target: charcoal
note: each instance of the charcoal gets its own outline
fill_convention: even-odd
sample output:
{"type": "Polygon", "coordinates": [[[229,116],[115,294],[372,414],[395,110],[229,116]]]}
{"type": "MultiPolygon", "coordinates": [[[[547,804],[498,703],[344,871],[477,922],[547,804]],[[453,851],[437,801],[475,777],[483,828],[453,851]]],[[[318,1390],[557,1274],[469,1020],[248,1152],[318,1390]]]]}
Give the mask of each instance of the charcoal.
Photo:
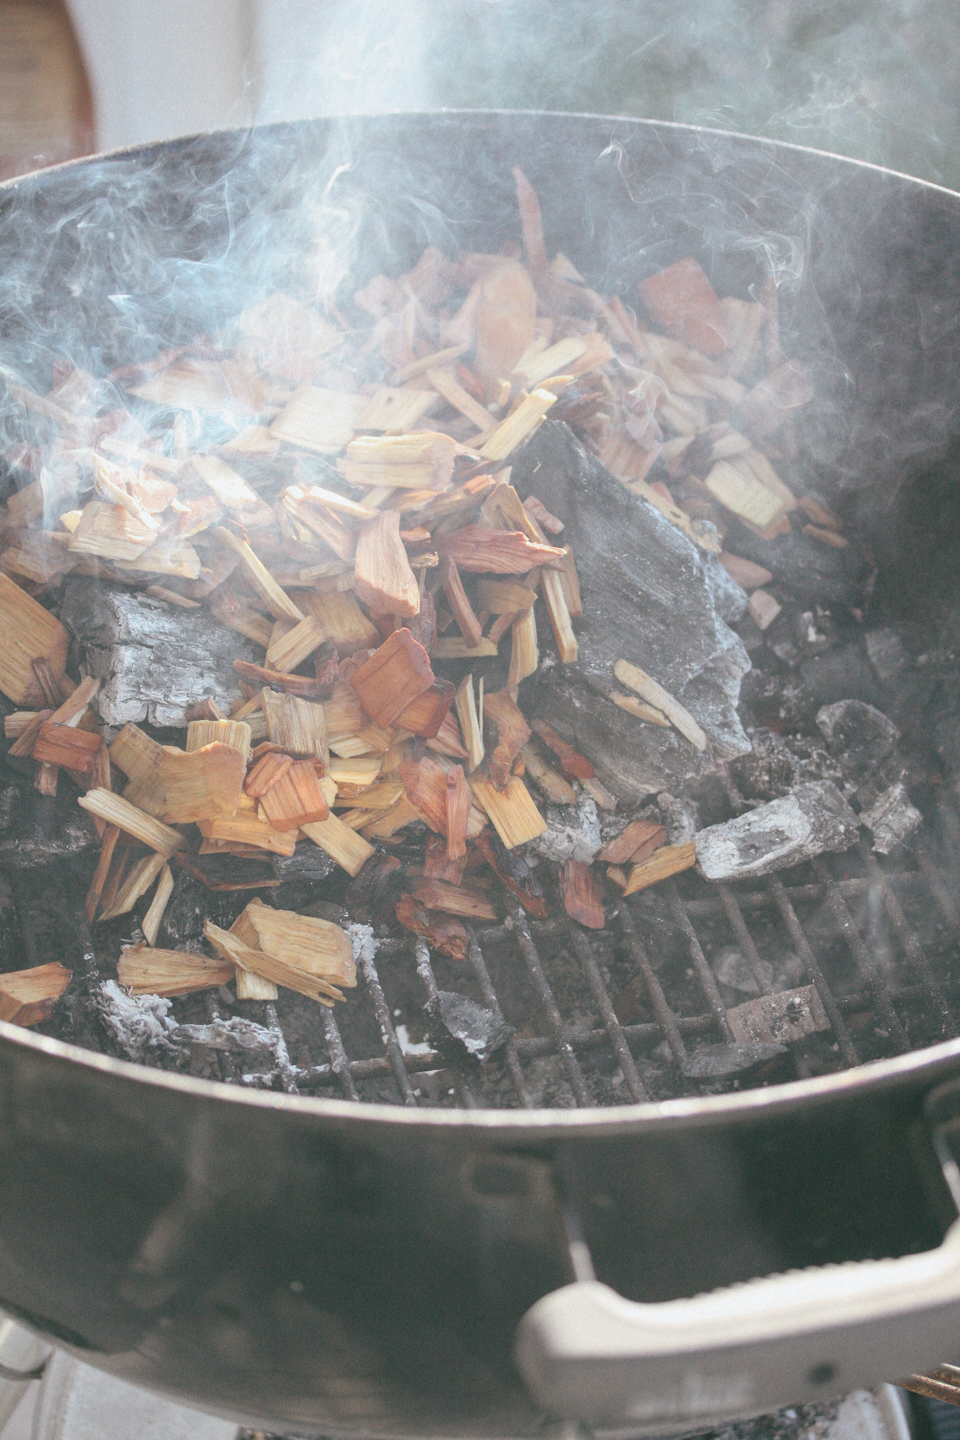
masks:
{"type": "Polygon", "coordinates": [[[261,860],[225,853],[215,853],[203,855],[178,852],[177,864],[185,868],[210,891],[228,891],[273,888],[279,884],[267,855],[261,860]]]}
{"type": "Polygon", "coordinates": [[[872,666],[860,645],[855,642],[849,642],[800,661],[797,671],[800,684],[800,710],[803,715],[811,717],[820,708],[849,698],[875,706],[883,705],[884,696],[872,666]]]}
{"type": "Polygon", "coordinates": [[[148,596],[83,578],[67,580],[59,615],[80,646],[83,668],[103,681],[94,702],[102,723],[109,728],[145,721],[157,726],[187,726],[186,712],[199,698],[210,697],[226,712],[241,695],[233,663],[234,659],[262,662],[263,649],[216,621],[205,607],[186,610],[148,596]]]}
{"type": "Polygon", "coordinates": [[[277,1056],[278,1033],[236,1015],[227,1020],[219,1020],[206,1025],[180,1024],[171,1034],[171,1038],[176,1044],[222,1051],[245,1052],[275,1064],[277,1056]]]}
{"type": "Polygon", "coordinates": [[[809,985],[791,990],[768,994],[727,1011],[727,1019],[735,1041],[770,1043],[793,1042],[809,1035],[829,1029],[830,1024],[815,986],[809,985]]]}
{"type": "Polygon", "coordinates": [[[202,941],[204,921],[209,919],[222,928],[228,930],[251,897],[247,892],[221,891],[210,891],[189,873],[179,869],[174,871],[174,888],[165,909],[157,942],[163,948],[202,952],[204,948],[202,941]]]}
{"type": "Polygon", "coordinates": [[[99,850],[100,842],[97,832],[89,816],[76,805],[76,791],[65,782],[56,797],[40,796],[35,791],[21,791],[15,786],[9,788],[20,796],[17,802],[11,793],[7,802],[12,821],[7,829],[0,828],[0,865],[20,869],[28,869],[58,861],[89,855],[99,850]]]}
{"type": "Polygon", "coordinates": [[[923,815],[911,802],[905,787],[901,781],[881,793],[870,808],[861,812],[860,820],[873,834],[873,849],[879,853],[886,855],[891,853],[923,823],[923,815]]]}
{"type": "Polygon", "coordinates": [[[748,731],[752,746],[751,752],[731,763],[731,775],[744,797],[750,800],[773,800],[789,793],[795,786],[810,781],[826,779],[842,787],[843,776],[835,760],[809,737],[803,736],[784,737],[763,727],[748,731]]]}
{"type": "Polygon", "coordinates": [[[860,785],[892,754],[899,739],[899,730],[890,719],[875,707],[855,699],[846,699],[823,707],[816,714],[816,723],[841,771],[852,784],[860,785]]]}
{"type": "Polygon", "coordinates": [[[170,1016],[171,1003],[169,999],[149,995],[136,997],[129,995],[113,980],[106,980],[100,986],[96,1001],[104,1023],[122,1049],[132,1060],[144,1061],[152,1053],[172,1051],[171,1038],[177,1026],[170,1016]]]}
{"type": "Polygon", "coordinates": [[[728,538],[727,547],[730,551],[771,571],[774,577],[773,586],[777,593],[797,601],[804,606],[849,606],[857,603],[859,575],[863,561],[853,545],[843,549],[833,548],[801,532],[792,532],[767,541],[744,531],[728,538]]]}
{"type": "Polygon", "coordinates": [[[481,1063],[487,1060],[508,1042],[515,1032],[501,1017],[467,997],[455,992],[439,990],[425,1007],[431,1026],[431,1035],[440,1050],[452,1061],[461,1060],[464,1054],[481,1063]]]}
{"type": "Polygon", "coordinates": [[[4,834],[17,826],[23,806],[23,791],[15,784],[7,784],[0,787],[0,834],[4,834]]]}
{"type": "Polygon", "coordinates": [[[887,626],[869,631],[864,637],[868,656],[879,679],[885,685],[892,685],[910,665],[910,657],[904,646],[901,638],[896,631],[887,626]]]}
{"type": "MultiPolygon", "coordinates": [[[[717,982],[745,994],[761,994],[760,985],[749,962],[740,950],[734,947],[724,947],[713,960],[713,969],[717,982]]],[[[773,969],[769,962],[761,960],[759,964],[760,973],[768,987],[773,984],[773,969]]]]}
{"type": "Polygon", "coordinates": [[[701,1047],[686,1057],[681,1066],[681,1073],[687,1078],[703,1081],[721,1080],[750,1070],[757,1066],[789,1054],[787,1047],[777,1042],[739,1041],[739,1042],[715,1044],[701,1047]]]}
{"type": "Polygon", "coordinates": [[[327,878],[337,870],[336,862],[313,842],[306,841],[298,844],[292,856],[272,855],[271,863],[274,876],[282,883],[289,883],[295,881],[321,881],[327,878]]]}
{"type": "Polygon", "coordinates": [[[695,837],[700,827],[700,819],[698,806],[693,800],[685,796],[676,797],[668,792],[662,792],[657,795],[657,803],[667,835],[668,843],[672,845],[685,844],[695,837]]]}
{"type": "Polygon", "coordinates": [[[950,772],[960,776],[960,639],[960,608],[954,612],[944,631],[940,648],[932,657],[927,671],[936,677],[930,688],[930,694],[923,712],[923,730],[929,735],[933,749],[950,772]]]}
{"type": "Polygon", "coordinates": [[[828,781],[819,781],[798,786],[788,795],[760,806],[736,818],[700,831],[696,837],[697,866],[706,879],[721,881],[763,876],[828,851],[843,850],[856,842],[858,835],[858,819],[837,788],[828,781]]]}
{"type": "MultiPolygon", "coordinates": [[[[720,563],[704,554],[650,505],[631,493],[579,444],[566,426],[547,421],[515,460],[511,482],[523,498],[532,491],[565,523],[564,542],[573,546],[584,604],[584,618],[576,623],[580,659],[573,665],[546,664],[527,684],[534,693],[524,709],[544,719],[593,762],[601,782],[628,805],[662,789],[673,789],[749,748],[737,714],[741,677],[749,670],[749,657],[722,615],[734,613],[729,587],[713,573],[720,563]],[[703,755],[675,730],[648,725],[613,704],[608,696],[617,688],[612,666],[620,657],[640,665],[694,716],[710,739],[703,755]]],[[[549,650],[546,627],[540,622],[542,648],[549,650]]]]}
{"type": "Polygon", "coordinates": [[[576,807],[547,805],[544,815],[548,828],[543,834],[530,842],[529,849],[542,857],[561,863],[569,858],[590,864],[603,843],[596,804],[590,796],[583,794],[576,807]]]}

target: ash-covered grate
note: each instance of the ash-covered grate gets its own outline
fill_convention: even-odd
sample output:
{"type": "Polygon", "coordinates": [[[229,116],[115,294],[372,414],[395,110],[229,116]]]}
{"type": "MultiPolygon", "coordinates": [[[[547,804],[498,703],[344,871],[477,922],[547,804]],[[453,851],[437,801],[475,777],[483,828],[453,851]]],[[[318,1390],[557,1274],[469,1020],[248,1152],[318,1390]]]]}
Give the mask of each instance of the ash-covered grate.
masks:
{"type": "MultiPolygon", "coordinates": [[[[708,883],[692,871],[621,903],[604,932],[588,932],[564,918],[537,921],[513,907],[502,923],[472,928],[465,962],[450,961],[407,932],[374,933],[361,950],[357,990],[335,1011],[323,1010],[286,991],[277,1002],[238,1002],[226,990],[181,998],[143,1039],[140,1060],[253,1087],[413,1106],[522,1108],[607,1106],[759,1085],[836,1070],[953,1038],[960,1029],[960,919],[955,891],[957,823],[953,811],[943,806],[914,843],[892,861],[878,860],[865,844],[757,882],[708,883]]],[[[90,1048],[130,1054],[130,1034],[121,1049],[105,1011],[103,982],[114,973],[115,958],[98,952],[81,918],[83,881],[65,867],[56,888],[28,884],[22,871],[7,871],[5,966],[40,963],[66,946],[81,982],[42,1029],[90,1048]]]]}

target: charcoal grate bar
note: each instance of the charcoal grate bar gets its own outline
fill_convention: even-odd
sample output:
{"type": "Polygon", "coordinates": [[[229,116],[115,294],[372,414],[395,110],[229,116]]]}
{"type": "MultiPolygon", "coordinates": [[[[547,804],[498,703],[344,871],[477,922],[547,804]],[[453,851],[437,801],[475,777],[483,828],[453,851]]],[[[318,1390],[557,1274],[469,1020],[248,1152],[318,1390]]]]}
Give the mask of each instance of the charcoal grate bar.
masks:
{"type": "Polygon", "coordinates": [[[649,1000],[664,1038],[676,1063],[682,1065],[687,1053],[675,1015],[669,1006],[636,929],[628,904],[625,900],[619,908],[618,917],[621,930],[632,958],[643,980],[649,1000]]]}
{"type": "MultiPolygon", "coordinates": [[[[685,903],[689,914],[694,919],[714,917],[723,907],[718,895],[712,892],[709,896],[690,899],[685,903]]],[[[793,905],[823,900],[823,887],[821,883],[785,885],[785,892],[793,905]]],[[[905,871],[885,872],[885,880],[892,886],[926,890],[928,883],[926,874],[919,871],[905,871]]],[[[872,881],[864,877],[851,877],[832,881],[837,891],[845,899],[861,898],[869,889],[872,881]]],[[[738,903],[743,910],[764,909],[771,903],[769,896],[761,889],[751,890],[738,890],[738,903]]],[[[955,908],[949,923],[955,926],[960,923],[955,908]]],[[[942,889],[943,883],[932,862],[928,861],[942,889]]],[[[944,890],[947,905],[952,904],[944,890]]]]}
{"type": "Polygon", "coordinates": [[[520,907],[516,906],[512,911],[514,926],[523,958],[536,988],[567,1078],[577,1103],[582,1106],[590,1105],[589,1095],[573,1048],[566,1036],[562,1018],[544,971],[539,954],[533,942],[526,916],[520,907]]]}
{"type": "MultiPolygon", "coordinates": [[[[728,885],[720,884],[718,888],[723,909],[740,947],[750,966],[751,972],[761,995],[769,995],[774,993],[774,986],[766,979],[762,961],[752,936],[746,924],[734,893],[728,885]]],[[[810,1072],[804,1057],[795,1048],[791,1053],[792,1064],[799,1078],[806,1078],[810,1072]]]]}
{"type": "Polygon", "coordinates": [[[800,957],[809,981],[814,984],[839,1046],[842,1057],[848,1066],[857,1066],[860,1062],[860,1058],[841,1013],[841,1009],[827,982],[790,901],[786,888],[779,879],[773,878],[768,883],[769,895],[780,912],[788,933],[800,957]]]}
{"type": "Polygon", "coordinates": [[[322,1021],[326,1046],[330,1059],[332,1072],[337,1078],[345,1098],[351,1101],[358,1102],[360,1098],[351,1072],[350,1065],[335,1016],[331,1010],[323,1007],[322,1021]]]}
{"type": "MultiPolygon", "coordinates": [[[[417,937],[414,944],[416,967],[427,993],[428,1002],[438,1002],[439,990],[432,967],[429,948],[423,938],[417,937]]],[[[462,1107],[469,1109],[476,1109],[476,1101],[466,1080],[454,1071],[457,1089],[462,1107]]]]}
{"type": "MultiPolygon", "coordinates": [[[[485,1002],[498,1019],[502,1021],[504,1017],[473,927],[467,925],[468,941],[468,957],[485,1002]]],[[[529,1109],[535,1108],[533,1099],[525,1080],[519,1058],[515,1037],[511,1037],[503,1049],[511,1080],[522,1108],[529,1109]]]]}
{"type": "Polygon", "coordinates": [[[945,1036],[953,1037],[956,1033],[956,1020],[916,936],[908,923],[898,899],[886,881],[884,874],[875,857],[861,841],[860,851],[870,877],[883,899],[885,910],[908,959],[919,973],[933,1004],[941,1014],[945,1036]]]}
{"type": "Polygon", "coordinates": [[[878,969],[866,948],[856,924],[838,887],[822,859],[819,857],[812,862],[814,870],[820,878],[840,932],[848,946],[862,977],[869,987],[881,1016],[889,1030],[892,1041],[901,1054],[909,1050],[909,1040],[893,1005],[889,991],[878,969]]]}
{"type": "MultiPolygon", "coordinates": [[[[362,953],[360,959],[361,971],[371,998],[390,1070],[397,1085],[403,1104],[413,1107],[417,1106],[417,1097],[411,1084],[398,1038],[395,1031],[374,960],[371,954],[362,953]]],[[[352,1073],[356,1074],[355,1066],[350,1066],[352,1073]]]]}
{"type": "Polygon", "coordinates": [[[686,936],[693,965],[709,1007],[719,1027],[723,1039],[728,1041],[733,1039],[726,1013],[726,1008],[721,997],[713,974],[707,962],[697,934],[674,881],[669,880],[666,887],[670,907],[676,921],[686,936]]]}
{"type": "Polygon", "coordinates": [[[614,1009],[611,999],[588,941],[576,925],[572,921],[569,926],[570,940],[604,1022],[604,1028],[619,1062],[628,1091],[633,1101],[642,1101],[648,1098],[614,1009]]]}

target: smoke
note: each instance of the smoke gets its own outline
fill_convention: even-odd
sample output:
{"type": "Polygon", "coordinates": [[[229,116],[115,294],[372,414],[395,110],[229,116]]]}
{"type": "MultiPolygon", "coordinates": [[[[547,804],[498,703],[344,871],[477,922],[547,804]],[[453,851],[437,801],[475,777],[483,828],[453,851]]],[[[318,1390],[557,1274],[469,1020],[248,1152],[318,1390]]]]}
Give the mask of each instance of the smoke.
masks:
{"type": "Polygon", "coordinates": [[[262,7],[257,33],[262,70],[260,113],[263,119],[448,107],[548,109],[660,119],[766,136],[878,163],[946,185],[960,186],[960,94],[954,58],[960,49],[960,10],[930,0],[748,0],[645,0],[644,5],[625,5],[608,0],[404,0],[354,0],[322,5],[305,0],[272,0],[262,7]]]}

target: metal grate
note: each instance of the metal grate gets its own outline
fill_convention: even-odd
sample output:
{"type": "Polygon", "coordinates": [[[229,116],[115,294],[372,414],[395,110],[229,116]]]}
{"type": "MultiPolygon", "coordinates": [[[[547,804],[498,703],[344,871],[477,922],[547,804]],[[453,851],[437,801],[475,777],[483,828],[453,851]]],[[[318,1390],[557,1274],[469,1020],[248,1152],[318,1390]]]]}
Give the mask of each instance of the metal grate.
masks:
{"type": "MultiPolygon", "coordinates": [[[[516,1107],[614,1105],[701,1091],[706,1083],[684,1077],[692,1053],[731,1040],[728,1009],[744,1000],[807,984],[816,987],[830,1028],[793,1045],[781,1063],[710,1084],[745,1086],[835,1070],[953,1037],[960,1031],[960,960],[955,816],[945,811],[908,855],[891,866],[861,847],[755,883],[712,885],[691,872],[622,903],[604,932],[588,932],[563,917],[536,923],[515,905],[502,923],[471,930],[466,962],[451,962],[408,933],[386,935],[360,964],[358,989],[332,1013],[283,991],[281,1001],[231,1003],[211,992],[174,1003],[180,1021],[214,1022],[236,1013],[258,1022],[271,1034],[270,1064],[254,1069],[243,1054],[214,1052],[206,1071],[241,1085],[417,1106],[516,1107]],[[515,1028],[513,1037],[486,1064],[454,1059],[425,1033],[425,1006],[441,989],[464,993],[515,1028]],[[752,977],[752,994],[726,991],[714,969],[722,949],[735,946],[752,977]]],[[[41,964],[50,941],[38,933],[37,902],[19,871],[8,873],[25,962],[41,964]]],[[[109,970],[82,921],[75,929],[80,987],[90,993],[109,970]]],[[[74,1004],[53,1032],[95,1048],[109,1048],[98,1034],[92,1005],[74,1004]]]]}

